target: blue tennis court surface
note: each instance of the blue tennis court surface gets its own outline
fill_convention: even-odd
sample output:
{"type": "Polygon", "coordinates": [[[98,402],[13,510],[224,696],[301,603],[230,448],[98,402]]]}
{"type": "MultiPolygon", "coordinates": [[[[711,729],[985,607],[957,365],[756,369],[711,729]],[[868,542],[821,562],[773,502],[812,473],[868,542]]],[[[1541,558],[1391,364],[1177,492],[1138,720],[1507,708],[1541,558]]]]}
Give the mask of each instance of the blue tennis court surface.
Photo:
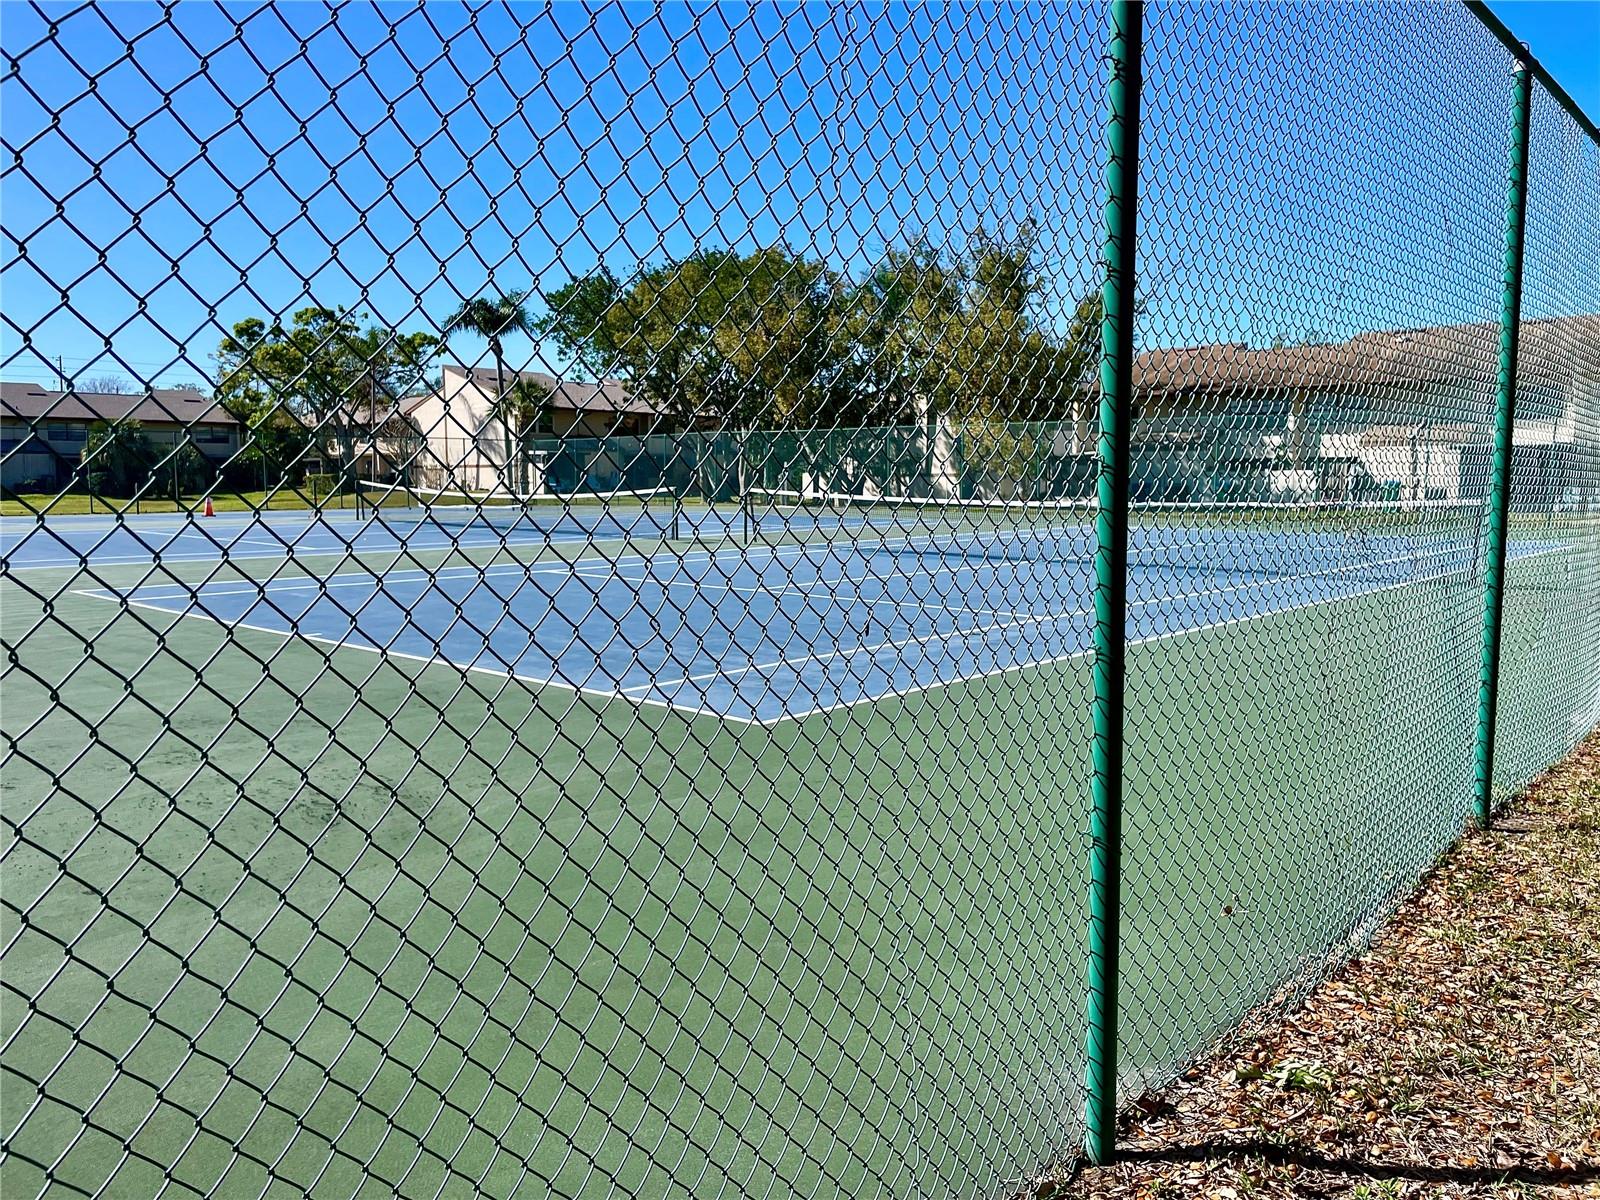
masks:
{"type": "MultiPolygon", "coordinates": [[[[342,569],[330,575],[80,588],[82,594],[151,611],[517,678],[598,696],[763,724],[1081,655],[1090,648],[1093,584],[1087,560],[1031,556],[1037,546],[1006,538],[861,540],[838,528],[827,539],[672,546],[644,553],[430,568],[342,569]]],[[[1477,588],[1471,546],[1450,543],[1421,547],[1412,539],[1253,531],[1249,529],[1136,531],[1129,591],[1129,639],[1156,639],[1391,588],[1455,580],[1477,588]],[[1141,562],[1141,552],[1175,563],[1141,562]]],[[[1051,529],[1048,545],[1059,546],[1066,532],[1051,529]]],[[[405,538],[392,526],[382,532],[397,544],[405,538]]],[[[483,530],[490,545],[504,533],[483,530]]]]}
{"type": "Polygon", "coordinates": [[[492,521],[445,522],[421,508],[386,508],[377,516],[370,510],[295,511],[225,514],[207,518],[185,513],[50,517],[45,523],[26,517],[0,517],[0,553],[8,570],[81,566],[108,566],[206,561],[393,552],[403,548],[418,551],[491,548],[504,544],[516,547],[661,535],[671,514],[641,509],[588,512],[552,505],[524,519],[498,526],[492,521]]]}

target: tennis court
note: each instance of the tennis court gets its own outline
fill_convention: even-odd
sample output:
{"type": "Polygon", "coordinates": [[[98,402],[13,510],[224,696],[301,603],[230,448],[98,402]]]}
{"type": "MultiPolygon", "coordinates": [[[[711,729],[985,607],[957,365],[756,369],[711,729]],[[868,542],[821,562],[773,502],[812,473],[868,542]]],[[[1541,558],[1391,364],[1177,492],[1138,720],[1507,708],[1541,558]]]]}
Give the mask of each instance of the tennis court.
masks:
{"type": "MultiPolygon", "coordinates": [[[[802,514],[763,505],[746,536],[727,512],[686,510],[695,540],[666,542],[655,552],[583,556],[582,547],[613,538],[660,538],[666,529],[631,509],[607,507],[542,526],[526,513],[485,510],[478,521],[447,529],[427,513],[386,511],[364,520],[230,522],[222,538],[181,524],[144,538],[150,555],[222,555],[392,551],[393,564],[327,574],[276,574],[268,579],[85,588],[80,594],[152,611],[459,668],[742,722],[768,723],[1072,657],[1088,651],[1092,629],[1091,524],[1083,507],[910,502],[858,498],[841,507],[808,506],[802,514]],[[578,544],[578,557],[419,566],[412,554],[442,544],[531,549],[578,544]]],[[[1475,586],[1479,505],[1381,506],[1339,514],[1298,506],[1154,505],[1134,541],[1128,633],[1136,641],[1169,636],[1408,584],[1444,579],[1475,586]]],[[[126,529],[79,553],[123,559],[137,534],[126,529]]],[[[1529,542],[1518,554],[1549,549],[1529,542]]]]}
{"type": "MultiPolygon", "coordinates": [[[[281,1153],[276,1169],[336,1195],[372,1173],[419,1195],[474,1161],[488,1190],[582,1193],[595,1173],[651,1194],[674,1191],[677,1161],[709,1174],[682,1192],[705,1195],[767,1171],[825,1171],[846,1192],[925,1160],[929,1172],[981,1174],[1047,1149],[1082,1098],[1073,1021],[998,1074],[991,1048],[1035,1003],[1069,1012],[1081,990],[1082,861],[1065,875],[1037,847],[1074,841],[1087,803],[1090,509],[777,501],[745,507],[679,506],[679,538],[587,513],[562,523],[424,512],[67,522],[32,534],[0,611],[9,633],[34,628],[6,703],[45,712],[12,775],[36,839],[7,860],[13,896],[35,896],[14,985],[90,996],[99,971],[139,1002],[97,1012],[96,1043],[134,1045],[121,1070],[162,1078],[178,1042],[198,1047],[151,1117],[127,1108],[131,1187],[159,1161],[200,1189],[267,1177],[240,1162],[281,1153]],[[80,857],[129,923],[95,921],[60,887],[51,847],[78,839],[74,790],[110,788],[80,857]],[[473,1116],[423,1140],[460,1149],[416,1164],[393,1129],[424,1129],[442,1107],[473,1116]],[[189,1134],[197,1111],[243,1129],[244,1160],[189,1134]],[[751,1105],[765,1142],[715,1150],[733,1102],[751,1105]],[[255,947],[247,980],[174,989],[174,978],[229,979],[242,937],[255,947]],[[183,970],[136,930],[188,948],[183,970]],[[53,598],[46,626],[30,593],[53,598]],[[1017,1112],[1018,1092],[1049,1100],[1017,1112]]],[[[1479,505],[1354,509],[1146,506],[1130,534],[1128,732],[1146,750],[1129,764],[1128,833],[1141,851],[1127,878],[1123,1033],[1127,1087],[1156,1078],[1367,916],[1366,897],[1404,887],[1455,828],[1470,765],[1479,505]],[[1440,821],[1403,856],[1381,780],[1404,769],[1426,776],[1440,821]],[[1251,791],[1222,806],[1239,762],[1251,763],[1251,791]]],[[[1558,537],[1543,523],[1513,536],[1507,609],[1508,696],[1567,681],[1574,722],[1593,718],[1593,682],[1564,671],[1555,650],[1592,619],[1563,575],[1589,543],[1587,520],[1558,537]]],[[[105,1060],[36,1022],[12,1042],[10,1062],[89,1096],[108,1086],[105,1060]]],[[[91,1192],[113,1159],[80,1140],[57,1173],[91,1192]]],[[[35,1121],[17,1143],[38,1161],[62,1153],[53,1124],[35,1121]]],[[[1511,762],[1546,754],[1542,724],[1506,738],[1511,762]]]]}
{"type": "Polygon", "coordinates": [[[1106,6],[284,6],[249,14],[191,5],[13,6],[6,12],[5,375],[0,405],[0,1195],[625,1198],[1037,1196],[1077,1163],[1110,1157],[1116,1113],[1261,1017],[1283,1013],[1369,938],[1450,845],[1600,721],[1600,457],[1595,126],[1485,9],[1117,3],[1106,6]]]}

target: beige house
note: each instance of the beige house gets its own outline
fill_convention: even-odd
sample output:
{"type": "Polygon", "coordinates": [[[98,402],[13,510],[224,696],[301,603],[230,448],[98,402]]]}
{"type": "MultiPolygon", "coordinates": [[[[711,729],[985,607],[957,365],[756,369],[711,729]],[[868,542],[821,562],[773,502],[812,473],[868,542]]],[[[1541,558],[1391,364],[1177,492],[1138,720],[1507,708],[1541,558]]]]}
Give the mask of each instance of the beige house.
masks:
{"type": "Polygon", "coordinates": [[[660,429],[660,413],[646,401],[632,398],[623,384],[614,380],[595,383],[567,382],[537,371],[505,372],[507,392],[521,384],[528,404],[497,405],[499,381],[494,368],[445,366],[440,388],[403,399],[397,407],[411,433],[406,440],[380,435],[376,444],[392,475],[409,472],[413,486],[491,490],[504,485],[509,422],[517,490],[545,491],[541,464],[548,451],[539,446],[542,439],[564,439],[563,453],[580,452],[585,439],[641,438],[660,429]]]}
{"type": "MultiPolygon", "coordinates": [[[[1180,452],[1187,441],[1213,455],[1220,451],[1242,464],[1255,461],[1273,491],[1348,500],[1367,488],[1396,499],[1454,499],[1481,495],[1486,486],[1488,421],[1494,405],[1500,327],[1482,323],[1366,333],[1332,344],[1254,348],[1242,343],[1221,343],[1147,351],[1134,360],[1134,453],[1180,452]]],[[[1577,431],[1600,412],[1600,314],[1525,321],[1521,330],[1514,446],[1518,460],[1574,454],[1577,431]]],[[[1099,395],[1094,388],[1083,399],[1065,452],[1082,456],[1093,453],[1091,416],[1099,395]]]]}

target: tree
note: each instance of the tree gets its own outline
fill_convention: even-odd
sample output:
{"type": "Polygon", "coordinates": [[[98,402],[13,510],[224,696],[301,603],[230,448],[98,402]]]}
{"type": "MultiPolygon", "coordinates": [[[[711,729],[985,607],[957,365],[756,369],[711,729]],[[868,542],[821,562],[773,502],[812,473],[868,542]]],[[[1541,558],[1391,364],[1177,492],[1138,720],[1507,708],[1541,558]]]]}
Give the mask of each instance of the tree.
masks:
{"type": "Polygon", "coordinates": [[[536,322],[535,333],[552,341],[584,371],[624,376],[632,393],[649,398],[659,410],[685,422],[715,419],[721,425],[743,428],[801,426],[815,420],[842,391],[849,346],[842,338],[846,281],[821,264],[780,246],[748,252],[705,248],[654,267],[643,268],[624,286],[605,270],[550,292],[547,315],[536,322]]]}
{"type": "Polygon", "coordinates": [[[1024,221],[1009,232],[978,230],[961,254],[919,237],[889,248],[874,266],[855,278],[781,245],[749,252],[704,248],[620,279],[605,267],[553,291],[534,330],[584,372],[621,375],[632,392],[683,423],[700,422],[740,432],[895,427],[900,432],[833,439],[821,453],[772,449],[783,474],[831,475],[850,481],[872,475],[880,486],[931,478],[936,443],[944,432],[963,431],[981,470],[993,475],[1036,478],[1055,449],[1054,431],[1014,429],[1020,423],[1069,421],[1081,414],[1099,354],[1099,298],[1090,295],[1065,313],[1053,311],[1038,227],[1024,221]]]}
{"type": "Polygon", "coordinates": [[[614,323],[608,320],[612,309],[622,298],[621,286],[610,270],[602,267],[599,271],[571,282],[550,293],[547,298],[547,313],[533,324],[536,336],[553,341],[561,354],[571,359],[578,371],[598,378],[615,370],[619,346],[614,334],[614,323]]]}
{"type": "Polygon", "coordinates": [[[928,240],[919,238],[902,247],[892,247],[851,293],[849,324],[857,387],[871,397],[866,406],[872,415],[863,423],[891,425],[914,423],[948,407],[948,398],[958,382],[951,374],[955,364],[944,350],[958,327],[962,301],[960,273],[928,240]]]}
{"type": "Polygon", "coordinates": [[[504,418],[516,428],[517,458],[520,468],[518,486],[519,493],[527,496],[533,489],[530,475],[531,459],[531,444],[549,412],[554,392],[550,387],[531,380],[520,379],[511,385],[504,406],[504,418]]]}
{"type": "Polygon", "coordinates": [[[512,476],[513,438],[511,416],[503,410],[508,398],[503,339],[508,334],[534,332],[534,323],[525,303],[527,295],[526,291],[510,291],[492,299],[479,297],[465,301],[446,322],[446,340],[458,332],[485,338],[495,363],[497,387],[494,408],[502,429],[505,450],[504,485],[509,492],[515,490],[512,476]]]}
{"type": "Polygon", "coordinates": [[[1007,234],[978,230],[964,254],[955,255],[920,238],[890,250],[858,286],[853,298],[852,337],[867,369],[861,383],[879,398],[877,408],[898,421],[929,425],[931,434],[922,443],[931,457],[911,467],[931,478],[935,470],[931,455],[940,430],[959,431],[966,467],[996,481],[1038,483],[1056,451],[1055,429],[1039,425],[1082,418],[1099,354],[1100,301],[1094,293],[1075,304],[1064,325],[1050,321],[1048,280],[1039,263],[1039,233],[1028,221],[1007,234]]]}
{"type": "Polygon", "coordinates": [[[120,375],[108,374],[85,379],[78,390],[86,393],[99,394],[131,394],[135,389],[133,382],[120,375]]]}
{"type": "Polygon", "coordinates": [[[91,425],[86,441],[83,460],[86,470],[90,494],[123,498],[133,497],[149,483],[157,457],[154,446],[137,420],[123,420],[114,422],[98,421],[91,425]]]}
{"type": "Polygon", "coordinates": [[[229,471],[233,483],[241,488],[260,486],[266,492],[297,475],[296,466],[303,463],[313,442],[312,430],[270,391],[264,388],[241,387],[224,400],[224,406],[244,428],[244,441],[229,471]]]}
{"type": "Polygon", "coordinates": [[[284,450],[300,456],[307,443],[294,447],[294,431],[281,428],[279,423],[290,420],[312,439],[332,436],[349,487],[354,490],[357,436],[373,434],[399,399],[421,380],[439,342],[427,333],[402,334],[374,325],[363,325],[369,314],[311,306],[295,313],[288,327],[254,318],[238,322],[219,347],[218,360],[221,377],[217,400],[247,426],[262,455],[270,454],[282,469],[284,450]]]}

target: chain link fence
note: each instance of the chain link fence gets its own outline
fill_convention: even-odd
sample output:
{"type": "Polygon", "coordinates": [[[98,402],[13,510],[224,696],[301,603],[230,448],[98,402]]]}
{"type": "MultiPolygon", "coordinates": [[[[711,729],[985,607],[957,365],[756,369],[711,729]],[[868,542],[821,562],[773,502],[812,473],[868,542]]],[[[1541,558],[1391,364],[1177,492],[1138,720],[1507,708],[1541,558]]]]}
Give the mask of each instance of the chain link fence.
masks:
{"type": "MultiPolygon", "coordinates": [[[[4,214],[0,939],[0,1190],[9,1196],[1004,1195],[1076,1162],[1086,1141],[1091,806],[1102,369],[1109,12],[1100,6],[66,6],[14,3],[0,15],[4,214]]],[[[1502,327],[1518,332],[1491,803],[1559,757],[1600,720],[1600,161],[1592,124],[1534,80],[1519,317],[1502,318],[1514,69],[1500,32],[1466,8],[1150,5],[1143,19],[1127,543],[1116,1084],[1124,1100],[1301,994],[1365,938],[1472,819],[1485,587],[1494,575],[1495,438],[1502,327]]]]}

